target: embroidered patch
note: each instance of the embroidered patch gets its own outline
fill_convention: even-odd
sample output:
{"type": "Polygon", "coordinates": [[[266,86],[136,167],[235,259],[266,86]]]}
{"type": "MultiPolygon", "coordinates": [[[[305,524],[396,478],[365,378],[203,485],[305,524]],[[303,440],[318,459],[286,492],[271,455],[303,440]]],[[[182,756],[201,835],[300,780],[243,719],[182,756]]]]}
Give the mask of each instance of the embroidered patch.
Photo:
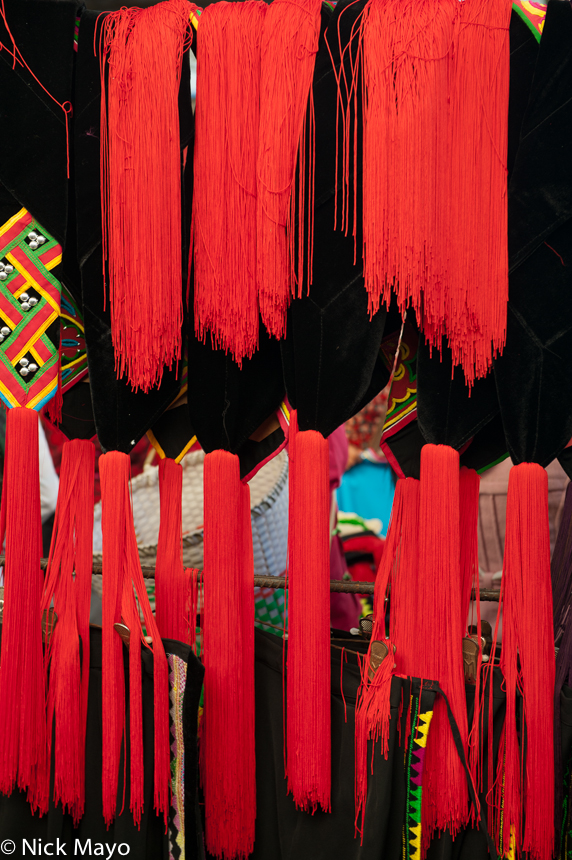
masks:
{"type": "Polygon", "coordinates": [[[8,407],[24,406],[37,411],[55,395],[58,382],[58,336],[59,328],[56,324],[60,313],[61,284],[50,272],[62,261],[62,247],[37,223],[26,209],[22,209],[0,228],[0,396],[8,407]]]}

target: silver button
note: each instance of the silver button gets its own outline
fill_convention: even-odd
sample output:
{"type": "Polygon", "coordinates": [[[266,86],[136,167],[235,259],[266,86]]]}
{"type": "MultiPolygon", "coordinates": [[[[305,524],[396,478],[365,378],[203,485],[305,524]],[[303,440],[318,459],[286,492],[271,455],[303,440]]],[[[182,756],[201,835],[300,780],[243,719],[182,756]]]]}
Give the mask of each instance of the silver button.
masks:
{"type": "Polygon", "coordinates": [[[35,241],[38,237],[38,234],[34,231],[33,231],[29,233],[27,238],[31,241],[35,241]]]}
{"type": "Polygon", "coordinates": [[[5,270],[7,274],[11,274],[13,272],[14,268],[11,264],[6,264],[5,266],[5,270]]]}
{"type": "Polygon", "coordinates": [[[0,271],[0,279],[1,281],[5,281],[6,280],[8,276],[5,271],[0,271]]]}
{"type": "Polygon", "coordinates": [[[46,238],[43,236],[38,234],[37,241],[39,245],[43,245],[46,241],[46,238]]]}
{"type": "Polygon", "coordinates": [[[27,302],[22,302],[21,307],[22,310],[26,311],[30,310],[30,304],[27,302]]]}
{"type": "Polygon", "coordinates": [[[21,376],[26,377],[29,373],[29,371],[27,367],[22,367],[19,372],[21,376]]]}
{"type": "Polygon", "coordinates": [[[28,304],[33,307],[34,306],[38,303],[38,299],[34,297],[32,297],[28,300],[28,304]]]}
{"type": "Polygon", "coordinates": [[[28,369],[31,373],[35,373],[38,369],[38,367],[35,363],[31,363],[30,365],[29,363],[28,369]]]}
{"type": "Polygon", "coordinates": [[[25,302],[28,301],[29,297],[28,293],[24,292],[21,294],[20,294],[19,298],[21,302],[25,302]]]}
{"type": "Polygon", "coordinates": [[[30,241],[29,245],[30,249],[35,250],[38,248],[38,242],[36,241],[30,241]]]}
{"type": "Polygon", "coordinates": [[[0,334],[5,337],[6,337],[10,334],[11,330],[6,326],[5,326],[0,329],[0,334]]]}
{"type": "Polygon", "coordinates": [[[27,358],[22,358],[18,361],[22,368],[23,367],[27,367],[29,363],[29,362],[27,358]]]}

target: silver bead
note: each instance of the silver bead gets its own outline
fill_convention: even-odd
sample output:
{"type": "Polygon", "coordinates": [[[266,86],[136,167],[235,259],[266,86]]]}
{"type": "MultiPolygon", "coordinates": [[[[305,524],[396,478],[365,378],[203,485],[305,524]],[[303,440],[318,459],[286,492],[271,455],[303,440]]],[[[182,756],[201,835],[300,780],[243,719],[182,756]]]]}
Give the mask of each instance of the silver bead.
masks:
{"type": "Polygon", "coordinates": [[[3,272],[0,272],[0,279],[1,281],[5,281],[6,280],[8,276],[5,271],[1,271],[3,272]]]}
{"type": "Polygon", "coordinates": [[[38,248],[38,242],[36,241],[30,241],[29,245],[30,249],[35,250],[38,248]]]}
{"type": "Polygon", "coordinates": [[[30,304],[27,302],[22,302],[21,307],[22,310],[26,311],[30,310],[30,304]]]}
{"type": "Polygon", "coordinates": [[[26,377],[29,373],[29,371],[27,367],[22,367],[19,372],[21,376],[26,377]]]}
{"type": "Polygon", "coordinates": [[[4,271],[5,268],[5,264],[2,262],[0,262],[0,271],[4,271]]]}
{"type": "Polygon", "coordinates": [[[5,326],[0,329],[0,333],[3,337],[7,337],[11,332],[11,330],[6,326],[5,326]]]}
{"type": "Polygon", "coordinates": [[[3,343],[4,339],[4,338],[0,333],[0,344],[3,343]]]}
{"type": "Polygon", "coordinates": [[[28,369],[30,373],[34,373],[38,370],[38,366],[34,363],[30,363],[32,364],[29,364],[28,369]]]}
{"type": "Polygon", "coordinates": [[[14,268],[11,264],[6,264],[5,266],[5,270],[7,274],[11,274],[13,272],[14,268]]]}
{"type": "Polygon", "coordinates": [[[19,298],[21,302],[25,302],[28,301],[29,297],[28,293],[24,292],[21,294],[20,294],[19,298]]]}
{"type": "Polygon", "coordinates": [[[19,361],[20,366],[23,367],[27,367],[29,363],[29,360],[26,358],[21,358],[19,361]]]}
{"type": "Polygon", "coordinates": [[[34,297],[32,297],[28,300],[28,304],[33,307],[34,306],[38,303],[38,299],[34,297]]]}
{"type": "Polygon", "coordinates": [[[39,245],[42,245],[46,242],[46,238],[44,236],[38,235],[37,240],[37,241],[39,245]]]}
{"type": "Polygon", "coordinates": [[[31,241],[35,241],[38,237],[38,234],[34,231],[33,231],[29,233],[27,238],[31,241]]]}

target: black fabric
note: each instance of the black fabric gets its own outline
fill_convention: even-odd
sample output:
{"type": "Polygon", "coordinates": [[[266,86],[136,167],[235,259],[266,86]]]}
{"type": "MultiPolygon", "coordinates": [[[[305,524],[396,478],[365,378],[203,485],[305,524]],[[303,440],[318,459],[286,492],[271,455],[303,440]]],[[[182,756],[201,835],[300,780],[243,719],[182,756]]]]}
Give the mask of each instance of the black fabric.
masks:
{"type": "MultiPolygon", "coordinates": [[[[330,50],[337,70],[341,62],[337,36],[339,11],[337,7],[328,23],[329,10],[323,9],[322,26],[313,82],[313,98],[315,110],[315,199],[313,265],[313,281],[308,294],[293,301],[289,311],[287,335],[282,344],[284,373],[289,400],[297,410],[300,430],[315,429],[327,436],[366,405],[387,383],[390,375],[383,363],[379,349],[383,334],[386,311],[381,308],[370,321],[368,313],[368,297],[364,286],[360,228],[356,238],[357,260],[354,264],[354,239],[340,230],[334,231],[336,160],[336,114],[338,91],[330,50]]],[[[363,8],[363,1],[352,5],[340,20],[342,44],[347,44],[352,24],[363,8]]],[[[361,226],[362,206],[358,197],[357,220],[361,226]]],[[[358,162],[358,187],[361,187],[361,156],[358,162]]]]}
{"type": "MultiPolygon", "coordinates": [[[[147,393],[133,392],[127,379],[116,379],[109,310],[109,306],[104,310],[104,292],[102,272],[100,190],[99,179],[100,115],[100,82],[99,59],[94,54],[94,37],[98,15],[93,12],[84,12],[81,18],[76,76],[74,137],[75,143],[75,180],[78,257],[81,269],[83,311],[94,420],[103,451],[118,450],[128,453],[177,395],[180,386],[178,369],[165,370],[161,384],[147,393]]],[[[181,143],[182,152],[188,145],[192,134],[193,122],[189,84],[188,56],[184,62],[179,100],[181,143]]],[[[181,275],[181,295],[186,277],[186,257],[187,237],[183,235],[184,260],[181,275]]]]}
{"type": "MultiPolygon", "coordinates": [[[[17,209],[25,207],[61,245],[65,246],[68,211],[66,124],[64,112],[41,87],[26,68],[14,63],[6,49],[0,52],[0,119],[2,130],[0,137],[0,181],[20,203],[17,209]]],[[[4,6],[8,23],[16,44],[25,60],[41,83],[58,103],[72,102],[73,52],[75,18],[82,4],[73,0],[5,0],[4,6]]],[[[0,40],[7,49],[12,50],[12,42],[0,19],[0,40]]]]}
{"type": "Polygon", "coordinates": [[[461,447],[500,413],[508,452],[514,462],[533,461],[547,466],[560,453],[572,435],[572,366],[569,360],[572,348],[572,173],[568,145],[572,129],[572,58],[569,47],[572,42],[572,11],[571,4],[550,0],[540,45],[521,18],[513,12],[510,29],[511,49],[511,82],[509,112],[509,296],[506,345],[502,357],[494,362],[493,372],[469,394],[458,368],[451,380],[451,361],[448,349],[430,357],[427,345],[420,339],[418,366],[418,423],[425,440],[461,447]]]}
{"type": "Polygon", "coordinates": [[[177,459],[188,445],[195,435],[190,419],[186,403],[164,412],[151,428],[153,435],[167,458],[177,459]]]}
{"type": "Polygon", "coordinates": [[[84,379],[64,393],[62,405],[62,421],[56,426],[70,439],[92,439],[96,434],[95,422],[93,416],[90,384],[84,379]]]}
{"type": "MultiPolygon", "coordinates": [[[[257,629],[255,634],[256,736],[257,778],[257,821],[253,860],[312,860],[338,857],[347,860],[401,860],[403,848],[402,828],[405,819],[406,779],[404,764],[404,746],[410,693],[420,689],[420,679],[393,678],[390,698],[391,716],[388,759],[384,759],[378,748],[374,757],[369,743],[368,762],[373,761],[373,773],[368,772],[368,792],[363,839],[355,838],[354,815],[354,742],[356,698],[361,678],[356,651],[365,652],[368,642],[354,638],[337,638],[331,649],[332,763],[332,813],[318,811],[312,815],[296,810],[292,798],[286,794],[283,763],[283,670],[282,639],[257,629]]],[[[423,682],[423,695],[432,703],[440,689],[436,683],[423,682]]],[[[459,732],[449,711],[452,731],[461,751],[459,732]]]]}
{"type": "MultiPolygon", "coordinates": [[[[153,657],[147,648],[142,648],[142,689],[145,786],[144,790],[145,808],[139,829],[134,825],[128,802],[128,788],[125,808],[107,830],[102,813],[102,749],[101,745],[102,717],[101,674],[102,647],[101,629],[90,627],[90,676],[86,747],[86,801],[85,812],[76,830],[73,826],[72,818],[51,804],[48,814],[40,818],[32,814],[23,794],[15,791],[8,797],[0,795],[0,843],[5,839],[12,840],[16,845],[15,857],[23,856],[19,852],[23,840],[42,840],[43,844],[58,840],[66,846],[67,856],[73,855],[76,838],[83,844],[87,839],[92,839],[92,852],[96,851],[94,843],[126,843],[130,849],[130,856],[143,860],[167,860],[168,849],[163,818],[155,813],[153,806],[153,776],[154,766],[153,743],[153,657]]],[[[183,705],[183,719],[186,749],[190,751],[187,761],[190,770],[186,788],[186,806],[191,812],[187,820],[189,857],[194,859],[202,857],[193,844],[200,845],[201,837],[197,833],[192,811],[196,807],[196,716],[204,668],[186,645],[170,640],[164,640],[166,652],[176,654],[187,662],[187,684],[183,705]]],[[[118,794],[118,813],[123,804],[122,785],[123,757],[120,766],[120,782],[118,794]]],[[[128,653],[124,648],[125,682],[128,691],[128,653]]],[[[127,785],[130,777],[127,767],[127,785]]]]}
{"type": "MultiPolygon", "coordinates": [[[[480,827],[467,826],[453,839],[448,831],[434,835],[427,853],[427,860],[487,860],[491,856],[496,856],[496,852],[492,849],[491,842],[486,830],[487,808],[486,789],[478,794],[482,818],[480,827]]],[[[504,681],[500,669],[496,667],[493,671],[492,719],[493,762],[496,767],[499,746],[506,716],[506,694],[503,688],[504,681]]],[[[488,781],[489,705],[491,692],[486,688],[484,697],[482,735],[483,765],[483,786],[487,787],[488,781]]],[[[475,699],[475,686],[467,684],[466,688],[468,723],[471,727],[473,718],[475,699]]]]}

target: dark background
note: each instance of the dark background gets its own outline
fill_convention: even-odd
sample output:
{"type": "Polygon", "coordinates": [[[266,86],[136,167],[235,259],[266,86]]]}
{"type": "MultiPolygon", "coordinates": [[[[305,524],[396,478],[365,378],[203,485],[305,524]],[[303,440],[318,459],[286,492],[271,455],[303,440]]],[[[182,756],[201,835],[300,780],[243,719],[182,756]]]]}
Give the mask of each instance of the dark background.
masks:
{"type": "Polygon", "coordinates": [[[155,5],[158,0],[138,0],[138,2],[130,0],[85,0],[85,4],[88,9],[100,11],[108,11],[117,10],[124,6],[133,6],[146,7],[155,5]]]}

